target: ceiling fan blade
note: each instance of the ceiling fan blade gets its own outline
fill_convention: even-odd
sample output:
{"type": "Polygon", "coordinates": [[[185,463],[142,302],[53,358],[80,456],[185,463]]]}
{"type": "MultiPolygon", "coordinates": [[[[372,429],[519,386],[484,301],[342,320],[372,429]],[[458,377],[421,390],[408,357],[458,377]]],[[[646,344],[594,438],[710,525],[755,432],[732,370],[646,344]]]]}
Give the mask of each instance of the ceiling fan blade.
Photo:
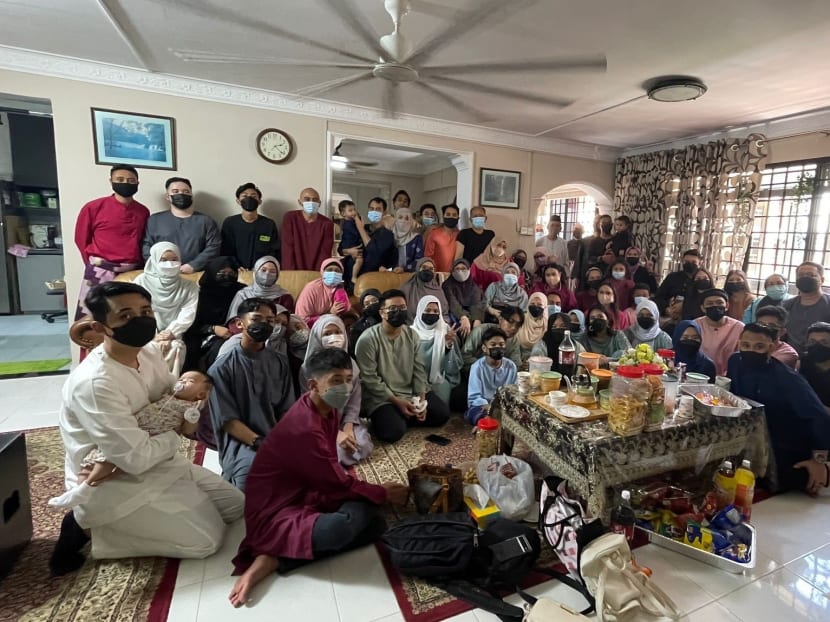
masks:
{"type": "Polygon", "coordinates": [[[555,98],[536,95],[531,93],[498,87],[489,84],[485,85],[460,79],[441,76],[432,76],[427,78],[429,81],[436,82],[449,86],[483,95],[497,95],[510,98],[523,100],[528,102],[558,107],[564,107],[570,105],[574,101],[569,99],[555,98]]]}
{"type": "Polygon", "coordinates": [[[436,2],[430,2],[426,0],[409,0],[411,9],[414,12],[432,16],[443,19],[452,20],[458,20],[460,17],[468,15],[471,11],[460,9],[450,8],[436,2]]]}
{"type": "Polygon", "coordinates": [[[456,41],[474,29],[495,21],[503,17],[506,12],[514,13],[539,1],[537,0],[511,0],[507,2],[503,0],[484,0],[482,5],[475,9],[468,12],[447,25],[420,45],[418,49],[405,60],[403,64],[414,65],[421,65],[441,49],[452,42],[456,41]]]}
{"type": "Polygon", "coordinates": [[[608,68],[605,55],[578,58],[554,60],[533,60],[506,62],[478,63],[455,65],[442,65],[418,68],[419,75],[424,76],[455,74],[469,74],[497,72],[528,71],[604,71],[608,68]]]}
{"type": "Polygon", "coordinates": [[[315,38],[300,35],[292,31],[268,24],[263,23],[257,15],[249,17],[240,12],[236,12],[216,3],[209,3],[202,0],[150,0],[155,3],[168,7],[186,8],[190,13],[213,20],[217,20],[245,27],[254,32],[258,32],[270,36],[274,36],[331,52],[339,56],[366,63],[376,63],[372,58],[345,51],[315,38]]]}
{"type": "Polygon", "coordinates": [[[367,71],[312,85],[293,91],[294,94],[305,97],[319,97],[324,94],[349,85],[374,78],[372,71],[367,71]]]}
{"type": "Polygon", "coordinates": [[[380,35],[372,32],[366,26],[368,21],[361,11],[351,3],[344,0],[323,0],[327,7],[337,15],[379,58],[385,58],[387,54],[380,45],[379,40],[380,35]]]}
{"type": "Polygon", "coordinates": [[[183,61],[190,62],[226,64],[262,64],[312,68],[317,67],[347,69],[372,69],[375,65],[366,63],[348,63],[317,61],[307,61],[291,59],[268,57],[253,57],[231,54],[221,54],[209,51],[191,50],[182,50],[170,49],[172,53],[183,61]]]}
{"type": "Polygon", "coordinates": [[[385,81],[383,96],[383,104],[385,115],[392,118],[398,118],[400,111],[400,87],[399,83],[391,81],[385,81]]]}
{"type": "Polygon", "coordinates": [[[473,118],[476,122],[481,123],[492,121],[493,119],[486,115],[481,111],[459,99],[444,92],[429,84],[422,82],[413,82],[412,84],[417,87],[430,93],[440,99],[454,108],[462,111],[473,118]]]}

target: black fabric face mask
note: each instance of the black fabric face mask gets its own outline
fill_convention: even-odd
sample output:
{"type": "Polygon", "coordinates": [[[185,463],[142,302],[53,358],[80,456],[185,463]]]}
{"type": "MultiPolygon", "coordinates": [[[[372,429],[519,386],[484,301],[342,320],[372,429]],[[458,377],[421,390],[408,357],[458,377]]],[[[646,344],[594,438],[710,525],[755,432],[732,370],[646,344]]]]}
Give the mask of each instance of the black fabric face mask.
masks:
{"type": "Polygon", "coordinates": [[[818,280],[812,277],[799,277],[796,281],[796,285],[798,290],[804,293],[812,293],[816,292],[819,288],[819,284],[818,280]]]}
{"type": "Polygon", "coordinates": [[[536,305],[532,305],[528,307],[529,314],[534,318],[538,318],[542,316],[544,312],[544,308],[536,305]]]}
{"type": "Polygon", "coordinates": [[[806,346],[805,357],[806,358],[815,363],[823,363],[830,360],[830,346],[815,342],[806,346]]]}
{"type": "Polygon", "coordinates": [[[725,307],[720,307],[716,306],[714,307],[709,307],[705,309],[705,314],[710,320],[715,321],[720,321],[726,315],[726,311],[725,307]]]}
{"type": "Polygon", "coordinates": [[[701,346],[701,342],[694,340],[687,339],[678,341],[679,348],[688,354],[693,356],[698,352],[701,346]]]}
{"type": "Polygon", "coordinates": [[[526,263],[526,258],[513,258],[514,263],[516,263],[518,267],[522,269],[525,267],[526,263]]]}
{"type": "Polygon", "coordinates": [[[625,259],[628,265],[633,267],[639,265],[640,261],[641,260],[637,257],[629,257],[625,259]]]}
{"type": "Polygon", "coordinates": [[[418,273],[418,277],[423,283],[428,283],[432,281],[434,277],[434,272],[430,270],[420,270],[418,273]]]}
{"type": "Polygon", "coordinates": [[[113,192],[118,195],[125,198],[129,198],[136,194],[138,190],[138,184],[128,183],[119,183],[115,182],[111,184],[113,192]]]}
{"type": "Polygon", "coordinates": [[[375,303],[365,307],[363,312],[365,316],[374,317],[376,318],[379,317],[380,303],[375,303]]]}
{"type": "Polygon", "coordinates": [[[241,199],[240,204],[243,210],[250,212],[257,211],[259,204],[258,198],[248,196],[241,199]]]}
{"type": "Polygon", "coordinates": [[[421,317],[422,322],[428,326],[433,326],[438,322],[439,318],[439,314],[423,313],[421,317]]]}
{"type": "Polygon", "coordinates": [[[738,293],[747,290],[746,285],[742,282],[727,282],[724,289],[730,295],[738,293]]]}
{"type": "Polygon", "coordinates": [[[651,329],[655,324],[656,320],[652,317],[640,316],[642,317],[637,317],[637,322],[640,327],[645,330],[651,329]]]}
{"type": "Polygon", "coordinates": [[[116,328],[110,327],[113,332],[112,339],[123,345],[136,348],[140,348],[152,341],[156,334],[157,330],[157,325],[155,317],[151,316],[139,316],[133,318],[125,324],[116,328]]]}
{"type": "Polygon", "coordinates": [[[504,348],[497,347],[488,348],[488,355],[494,360],[499,360],[503,359],[504,355],[504,348]]]}
{"type": "Polygon", "coordinates": [[[216,282],[221,286],[227,287],[231,285],[236,282],[238,278],[238,274],[221,274],[216,276],[216,282]]]}
{"type": "Polygon", "coordinates": [[[444,222],[445,226],[451,229],[453,229],[457,227],[459,218],[446,217],[448,218],[444,218],[444,222]]]}
{"type": "Polygon", "coordinates": [[[682,265],[682,270],[687,274],[692,275],[698,270],[698,266],[692,262],[684,262],[682,265]]]}
{"type": "Polygon", "coordinates": [[[741,359],[745,366],[749,368],[759,368],[765,366],[768,360],[768,356],[766,353],[762,353],[751,351],[741,351],[740,353],[741,359]]]}
{"type": "Polygon", "coordinates": [[[601,279],[590,279],[592,280],[587,280],[586,284],[588,289],[597,290],[601,283],[602,283],[601,279]]]}
{"type": "Polygon", "coordinates": [[[588,331],[590,335],[594,336],[604,331],[608,328],[608,321],[604,319],[597,318],[591,320],[589,324],[588,331]]]}
{"type": "Polygon", "coordinates": [[[570,326],[570,331],[573,333],[579,333],[582,329],[580,324],[578,323],[571,323],[570,326]]]}
{"type": "Polygon", "coordinates": [[[192,205],[193,201],[193,196],[186,194],[175,194],[170,196],[171,204],[175,207],[181,209],[188,209],[192,205]]]}
{"type": "Polygon", "coordinates": [[[246,330],[247,334],[255,341],[259,343],[263,343],[267,341],[273,332],[274,328],[266,322],[252,322],[246,330]]]}
{"type": "Polygon", "coordinates": [[[397,311],[387,312],[387,321],[392,327],[397,328],[402,326],[406,323],[407,319],[407,311],[403,310],[395,310],[397,311]]]}
{"type": "Polygon", "coordinates": [[[694,282],[697,290],[702,292],[712,288],[712,284],[711,280],[707,279],[697,280],[694,282]]]}
{"type": "Polygon", "coordinates": [[[603,224],[601,225],[601,229],[602,233],[606,235],[610,233],[611,233],[612,227],[612,223],[607,223],[609,224],[603,224]]]}

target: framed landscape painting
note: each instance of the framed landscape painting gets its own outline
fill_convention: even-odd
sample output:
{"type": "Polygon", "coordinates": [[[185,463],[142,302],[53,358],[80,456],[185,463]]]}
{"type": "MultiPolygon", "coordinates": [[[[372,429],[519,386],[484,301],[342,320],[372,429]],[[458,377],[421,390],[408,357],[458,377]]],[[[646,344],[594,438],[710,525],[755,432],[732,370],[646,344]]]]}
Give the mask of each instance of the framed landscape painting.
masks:
{"type": "Polygon", "coordinates": [[[480,192],[479,205],[487,207],[496,207],[518,209],[521,173],[514,171],[480,168],[480,192]]]}
{"type": "Polygon", "coordinates": [[[175,120],[169,117],[91,108],[95,157],[96,164],[110,165],[119,164],[129,164],[135,167],[176,170],[175,135],[175,120]]]}

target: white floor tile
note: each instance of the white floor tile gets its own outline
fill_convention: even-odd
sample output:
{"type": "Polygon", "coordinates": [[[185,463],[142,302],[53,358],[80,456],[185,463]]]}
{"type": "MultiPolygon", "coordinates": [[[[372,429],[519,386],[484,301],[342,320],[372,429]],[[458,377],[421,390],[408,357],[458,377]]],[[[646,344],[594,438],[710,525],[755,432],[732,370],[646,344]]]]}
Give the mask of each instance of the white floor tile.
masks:
{"type": "MultiPolygon", "coordinates": [[[[445,622],[478,622],[479,620],[476,614],[472,611],[468,611],[446,619],[445,622]]],[[[342,621],[346,619],[341,618],[342,621]]]]}
{"type": "Polygon", "coordinates": [[[830,542],[830,522],[827,517],[830,513],[830,496],[814,499],[802,493],[788,493],[764,501],[753,507],[752,521],[759,534],[758,548],[761,552],[782,565],[795,560],[821,547],[830,542]]]}
{"type": "Polygon", "coordinates": [[[827,622],[830,618],[830,600],[818,589],[784,567],[722,598],[719,603],[740,619],[749,622],[827,622]]]}
{"type": "Polygon", "coordinates": [[[203,583],[201,581],[193,584],[175,588],[172,599],[167,619],[168,622],[196,622],[202,589],[203,583]]]}
{"type": "Polygon", "coordinates": [[[245,530],[244,519],[241,519],[228,526],[226,531],[222,546],[218,552],[204,560],[204,581],[208,581],[229,576],[233,570],[231,560],[236,556],[239,545],[244,537],[245,530]]]}
{"type": "Polygon", "coordinates": [[[37,429],[49,427],[54,427],[58,425],[59,415],[58,411],[49,413],[31,414],[24,415],[20,414],[16,414],[9,417],[0,424],[0,432],[6,432],[37,429]]]}
{"type": "Polygon", "coordinates": [[[329,562],[333,587],[341,620],[352,622],[370,622],[399,611],[399,607],[375,547],[368,546],[333,558],[329,562]]]}
{"type": "Polygon", "coordinates": [[[204,579],[205,560],[197,559],[185,559],[180,561],[176,581],[176,591],[181,587],[197,584],[201,585],[204,579]]]}
{"type": "Polygon", "coordinates": [[[823,593],[830,596],[830,544],[792,562],[786,566],[787,569],[804,579],[816,587],[823,593]]]}
{"type": "Polygon", "coordinates": [[[717,602],[705,606],[683,617],[680,622],[743,622],[737,617],[724,607],[717,602]]]}
{"type": "MultiPolygon", "coordinates": [[[[372,622],[406,622],[405,619],[400,611],[399,611],[391,615],[380,618],[372,622]]],[[[474,618],[473,622],[477,622],[474,618]]]]}
{"type": "Polygon", "coordinates": [[[218,452],[209,448],[205,450],[205,454],[202,465],[205,468],[217,474],[217,475],[221,475],[221,466],[219,460],[218,452]]]}
{"type": "Polygon", "coordinates": [[[340,619],[329,574],[328,562],[324,561],[306,566],[286,576],[273,576],[263,581],[252,593],[252,603],[237,610],[233,609],[228,601],[228,596],[236,578],[230,576],[207,581],[203,585],[198,613],[197,622],[257,621],[272,622],[276,620],[336,622],[340,619]]]}
{"type": "MultiPolygon", "coordinates": [[[[557,580],[551,580],[530,588],[526,592],[531,595],[537,597],[546,597],[566,605],[575,611],[579,611],[585,608],[588,604],[581,594],[557,580]]],[[[490,613],[477,608],[474,612],[477,620],[480,622],[499,622],[498,617],[490,613]]],[[[512,594],[504,600],[510,604],[521,607],[525,601],[517,594],[512,594]]]]}

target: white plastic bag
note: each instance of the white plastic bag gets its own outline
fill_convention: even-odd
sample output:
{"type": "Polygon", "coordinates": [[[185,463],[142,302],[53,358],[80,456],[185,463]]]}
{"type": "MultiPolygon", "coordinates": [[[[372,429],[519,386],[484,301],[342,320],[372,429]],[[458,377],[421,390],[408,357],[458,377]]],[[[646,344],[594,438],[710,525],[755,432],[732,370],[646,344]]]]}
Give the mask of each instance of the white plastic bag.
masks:
{"type": "Polygon", "coordinates": [[[477,465],[477,476],[481,486],[499,508],[502,517],[513,520],[520,520],[524,518],[531,506],[535,504],[534,493],[533,475],[530,465],[519,459],[503,455],[496,455],[488,458],[482,458],[477,465]],[[512,477],[505,476],[505,472],[511,473],[511,469],[516,474],[512,477]]]}

